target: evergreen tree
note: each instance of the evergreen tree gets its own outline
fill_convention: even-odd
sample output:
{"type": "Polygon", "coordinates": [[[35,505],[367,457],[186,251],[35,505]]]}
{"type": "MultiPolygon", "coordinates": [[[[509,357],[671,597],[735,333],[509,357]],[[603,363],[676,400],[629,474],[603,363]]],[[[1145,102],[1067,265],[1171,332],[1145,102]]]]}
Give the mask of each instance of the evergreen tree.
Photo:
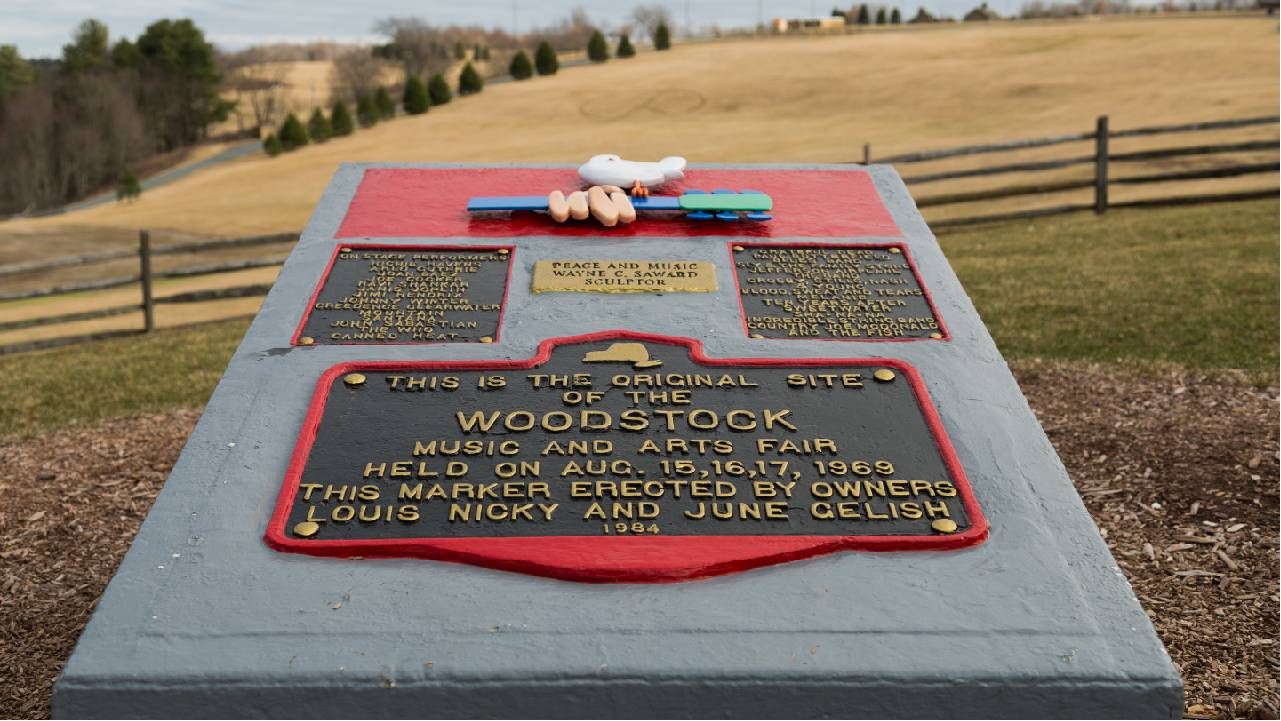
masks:
{"type": "Polygon", "coordinates": [[[890,20],[891,24],[902,24],[902,18],[900,10],[896,7],[892,9],[890,20]]]}
{"type": "Polygon", "coordinates": [[[545,40],[538,45],[535,56],[535,66],[539,75],[553,75],[558,71],[559,65],[557,56],[555,51],[549,42],[545,40]]]}
{"type": "Polygon", "coordinates": [[[482,46],[481,51],[481,56],[483,60],[487,62],[491,59],[491,49],[486,46],[482,46]]]}
{"type": "Polygon", "coordinates": [[[464,96],[481,92],[484,83],[483,79],[473,66],[471,62],[467,62],[460,73],[459,82],[459,95],[464,96]]]}
{"type": "Polygon", "coordinates": [[[609,53],[606,41],[602,33],[598,30],[594,30],[588,42],[587,53],[590,60],[598,63],[607,61],[609,57],[609,53]]]}
{"type": "Polygon", "coordinates": [[[285,151],[277,135],[273,133],[267,136],[263,143],[263,149],[269,156],[274,157],[285,151]]]}
{"type": "Polygon", "coordinates": [[[671,49],[670,30],[666,23],[660,23],[656,28],[654,34],[654,48],[659,51],[671,49]]]}
{"type": "Polygon", "coordinates": [[[426,113],[430,105],[428,91],[420,76],[416,75],[410,75],[405,86],[403,98],[403,104],[406,112],[414,115],[426,113]]]}
{"type": "Polygon", "coordinates": [[[464,44],[460,41],[456,41],[454,48],[454,59],[458,60],[462,60],[466,58],[466,50],[464,44]]]}
{"type": "Polygon", "coordinates": [[[440,72],[431,76],[427,86],[427,90],[431,105],[437,106],[449,103],[452,98],[452,91],[448,83],[440,72]]]}
{"type": "Polygon", "coordinates": [[[309,141],[307,131],[295,114],[291,113],[286,116],[278,132],[279,141],[284,151],[290,151],[307,145],[309,141]]]}
{"type": "Polygon", "coordinates": [[[70,73],[74,73],[109,67],[112,63],[108,42],[108,27],[97,19],[87,19],[80,23],[73,35],[73,43],[63,46],[63,68],[70,73]]]}
{"type": "Polygon", "coordinates": [[[362,95],[357,99],[356,112],[356,116],[357,120],[362,127],[371,127],[379,121],[380,115],[372,98],[368,95],[362,95]]]}
{"type": "Polygon", "coordinates": [[[35,73],[31,65],[21,57],[15,45],[0,45],[0,104],[8,93],[31,83],[35,80],[35,73]]]}
{"type": "Polygon", "coordinates": [[[308,122],[307,129],[309,137],[318,143],[325,143],[333,134],[333,130],[331,122],[326,116],[321,108],[315,108],[308,122]]]}
{"type": "Polygon", "coordinates": [[[395,117],[396,106],[390,95],[384,87],[380,86],[376,92],[374,98],[374,102],[375,108],[382,120],[395,117]]]}
{"type": "Polygon", "coordinates": [[[881,25],[887,24],[887,18],[886,9],[882,7],[878,9],[876,16],[876,24],[881,25]]]}
{"type": "Polygon", "coordinates": [[[354,124],[351,116],[344,102],[336,101],[332,109],[330,121],[333,137],[342,137],[350,135],[354,132],[354,124]]]}
{"type": "Polygon", "coordinates": [[[622,33],[619,42],[616,53],[616,57],[621,58],[629,58],[635,56],[636,51],[629,38],[628,33],[622,33]]]}
{"type": "Polygon", "coordinates": [[[509,68],[509,74],[517,81],[528,79],[533,76],[533,66],[528,56],[523,49],[518,51],[511,61],[509,68]]]}
{"type": "Polygon", "coordinates": [[[117,189],[117,200],[119,201],[136,199],[142,193],[142,188],[138,178],[131,169],[125,168],[120,177],[117,189]]]}
{"type": "Polygon", "coordinates": [[[868,5],[864,4],[859,6],[856,23],[860,25],[866,25],[870,24],[870,14],[868,5]]]}

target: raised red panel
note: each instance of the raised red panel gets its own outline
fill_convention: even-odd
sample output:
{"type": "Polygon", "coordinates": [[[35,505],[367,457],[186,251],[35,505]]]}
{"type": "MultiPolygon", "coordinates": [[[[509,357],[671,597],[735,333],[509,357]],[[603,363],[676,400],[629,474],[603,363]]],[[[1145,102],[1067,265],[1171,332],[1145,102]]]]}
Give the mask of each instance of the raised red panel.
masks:
{"type": "Polygon", "coordinates": [[[765,222],[744,221],[688,220],[673,214],[643,216],[630,225],[606,229],[591,221],[556,223],[542,214],[525,212],[506,215],[473,216],[466,211],[467,199],[474,196],[537,195],[556,189],[571,191],[581,186],[575,169],[501,168],[368,168],[336,237],[509,237],[522,235],[613,236],[657,236],[678,237],[720,235],[751,237],[809,237],[902,236],[900,231],[882,201],[869,174],[865,171],[736,169],[690,170],[685,181],[664,186],[661,194],[679,194],[686,189],[755,189],[773,196],[775,219],[765,222]]]}

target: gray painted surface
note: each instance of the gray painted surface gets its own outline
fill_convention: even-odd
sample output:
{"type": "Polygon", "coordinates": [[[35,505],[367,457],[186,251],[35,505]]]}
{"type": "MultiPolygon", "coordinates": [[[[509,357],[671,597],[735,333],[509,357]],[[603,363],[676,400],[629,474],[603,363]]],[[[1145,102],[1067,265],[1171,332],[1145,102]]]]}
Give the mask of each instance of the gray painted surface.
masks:
{"type": "MultiPolygon", "coordinates": [[[[999,353],[895,172],[886,166],[870,170],[954,339],[900,343],[748,340],[741,327],[724,238],[673,239],[519,237],[501,344],[288,347],[289,339],[334,247],[334,235],[366,165],[345,165],[339,170],[253,324],[55,688],[54,711],[59,717],[324,716],[891,716],[1176,717],[1182,714],[1182,685],[1160,641],[1112,558],[999,353]],[[896,357],[920,370],[992,529],[987,543],[960,551],[893,553],[846,552],[690,583],[650,585],[586,585],[434,561],[322,559],[271,551],[261,540],[316,378],[332,364],[347,360],[528,358],[543,338],[614,328],[698,337],[713,357],[896,357]],[[718,263],[719,292],[663,295],[530,294],[529,275],[536,258],[678,258],[718,263]]],[[[404,238],[378,242],[492,244],[494,240],[404,238]]]]}

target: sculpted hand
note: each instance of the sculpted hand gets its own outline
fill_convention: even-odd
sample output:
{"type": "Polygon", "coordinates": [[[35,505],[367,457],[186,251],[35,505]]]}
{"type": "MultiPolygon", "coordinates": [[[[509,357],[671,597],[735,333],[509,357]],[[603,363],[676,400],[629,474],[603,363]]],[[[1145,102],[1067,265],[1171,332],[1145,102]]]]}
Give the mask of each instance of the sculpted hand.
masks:
{"type": "Polygon", "coordinates": [[[558,222],[564,222],[568,219],[583,220],[590,215],[607,227],[615,226],[620,222],[625,224],[633,222],[636,218],[636,212],[628,196],[617,186],[591,186],[585,191],[575,191],[566,196],[560,191],[552,191],[548,197],[548,215],[558,222]]]}

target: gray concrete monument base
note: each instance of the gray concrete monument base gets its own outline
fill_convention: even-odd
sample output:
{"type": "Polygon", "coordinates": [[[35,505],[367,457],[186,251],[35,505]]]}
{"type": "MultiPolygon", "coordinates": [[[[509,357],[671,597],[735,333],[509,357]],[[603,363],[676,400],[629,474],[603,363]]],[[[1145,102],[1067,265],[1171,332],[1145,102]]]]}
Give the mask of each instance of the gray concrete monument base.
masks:
{"type": "MultiPolygon", "coordinates": [[[[230,364],[194,433],[55,687],[54,712],[57,717],[1179,717],[1183,711],[1181,681],[989,335],[897,175],[888,166],[869,169],[904,238],[849,238],[860,242],[905,241],[953,340],[897,343],[749,340],[741,325],[725,239],[519,237],[500,344],[290,347],[289,339],[335,245],[335,233],[367,165],[344,165],[339,171],[230,364]],[[992,530],[986,543],[954,552],[844,552],[689,583],[591,585],[432,561],[324,559],[272,551],[261,540],[316,379],[328,366],[351,360],[527,358],[542,339],[616,328],[699,338],[712,357],[894,357],[914,365],[923,377],[992,530]],[[719,292],[663,295],[530,294],[528,277],[537,258],[701,259],[718,265],[719,292]]],[[[494,244],[493,238],[373,238],[391,244],[494,244]]],[[[807,166],[862,172],[852,166],[807,166]]]]}

